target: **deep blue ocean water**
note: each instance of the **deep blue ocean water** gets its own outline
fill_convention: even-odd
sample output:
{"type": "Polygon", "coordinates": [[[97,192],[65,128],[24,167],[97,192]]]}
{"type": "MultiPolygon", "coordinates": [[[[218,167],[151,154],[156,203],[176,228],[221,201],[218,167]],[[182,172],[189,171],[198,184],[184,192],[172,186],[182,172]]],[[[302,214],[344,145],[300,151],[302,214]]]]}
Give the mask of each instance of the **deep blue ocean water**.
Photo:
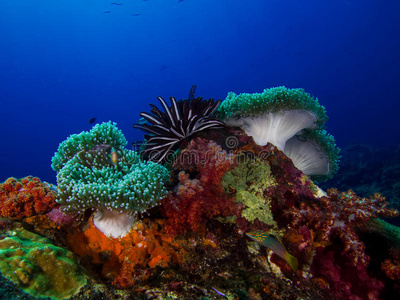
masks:
{"type": "Polygon", "coordinates": [[[157,104],[156,96],[186,98],[192,85],[197,84],[196,97],[224,99],[228,92],[261,92],[265,88],[284,85],[289,88],[303,88],[317,98],[327,109],[329,119],[326,130],[336,137],[338,146],[345,146],[351,143],[365,143],[373,145],[393,145],[399,143],[400,133],[399,119],[400,55],[400,0],[374,0],[250,0],[246,1],[232,0],[119,0],[119,5],[103,0],[0,0],[0,182],[11,176],[19,178],[28,175],[37,176],[46,181],[55,182],[55,173],[50,167],[51,159],[59,144],[71,134],[90,129],[89,119],[96,117],[96,122],[114,120],[130,142],[142,139],[143,134],[131,126],[138,120],[140,111],[148,111],[150,103],[157,104]]]}

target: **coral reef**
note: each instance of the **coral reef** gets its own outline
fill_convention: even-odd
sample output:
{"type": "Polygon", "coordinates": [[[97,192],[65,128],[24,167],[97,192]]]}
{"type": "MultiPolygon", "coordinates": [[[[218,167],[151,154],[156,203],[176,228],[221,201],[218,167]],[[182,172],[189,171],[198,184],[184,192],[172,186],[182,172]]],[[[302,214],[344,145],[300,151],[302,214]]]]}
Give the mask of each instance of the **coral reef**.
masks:
{"type": "MultiPolygon", "coordinates": [[[[281,120],[278,143],[259,144],[240,127],[214,126],[221,124],[205,119],[199,128],[218,128],[210,131],[196,130],[195,123],[185,123],[186,130],[180,126],[181,117],[188,119],[190,109],[173,100],[170,107],[160,98],[164,111],[153,108],[152,114],[142,113],[148,124],[139,124],[155,137],[148,149],[162,151],[154,157],[147,153],[149,159],[167,161],[169,145],[176,150],[173,160],[166,162],[168,168],[150,161],[143,161],[136,152],[124,149],[127,140],[113,123],[105,123],[95,126],[91,131],[72,136],[61,144],[53,159],[53,167],[58,173],[57,201],[61,206],[47,204],[46,208],[27,216],[20,206],[15,211],[8,208],[6,218],[0,218],[0,247],[4,248],[0,272],[11,282],[32,294],[62,298],[73,295],[72,299],[296,299],[400,299],[400,229],[386,221],[399,215],[380,194],[374,193],[364,198],[350,190],[340,191],[332,187],[325,192],[312,180],[323,180],[337,171],[339,152],[331,135],[321,129],[326,120],[325,109],[313,98],[300,89],[279,88],[266,90],[261,94],[230,94],[220,109],[221,116],[234,122],[244,117],[254,121],[259,112],[268,112],[268,122],[281,120]],[[90,276],[86,277],[71,254],[51,244],[49,238],[56,245],[67,248],[80,257],[80,265],[84,266],[90,276]],[[166,143],[156,140],[166,129],[172,129],[166,143]],[[61,211],[81,214],[80,222],[61,211]],[[47,272],[46,264],[63,267],[51,269],[57,274],[47,272]],[[34,283],[37,278],[47,283],[42,289],[34,283]],[[294,116],[300,119],[300,128],[289,119],[294,116]],[[68,282],[70,290],[59,281],[68,282]],[[36,258],[28,261],[31,254],[36,258]],[[51,274],[58,278],[47,278],[51,274]]],[[[1,191],[11,199],[16,199],[26,191],[19,182],[10,180],[1,191]]],[[[195,102],[201,114],[210,116],[218,103],[200,103],[195,102]]],[[[44,185],[45,190],[54,197],[49,185],[44,185]]],[[[193,88],[187,102],[193,100],[193,88]]]]}
{"type": "Polygon", "coordinates": [[[86,282],[86,277],[83,269],[78,263],[74,255],[70,252],[64,249],[53,245],[51,241],[38,235],[21,228],[16,228],[5,233],[0,240],[0,270],[1,274],[29,294],[39,297],[49,297],[53,299],[67,299],[77,293],[86,282]]]}
{"type": "Polygon", "coordinates": [[[201,134],[193,138],[179,154],[171,167],[170,191],[158,206],[148,211],[151,216],[143,220],[137,220],[128,234],[119,239],[103,236],[91,221],[86,225],[70,230],[66,240],[69,247],[83,259],[87,268],[100,270],[102,280],[107,280],[117,288],[135,290],[138,294],[145,293],[165,298],[178,296],[195,299],[202,296],[218,297],[222,294],[237,297],[267,298],[273,294],[273,289],[278,289],[277,299],[295,299],[300,295],[312,295],[317,298],[354,299],[372,297],[378,299],[396,291],[398,261],[395,243],[398,239],[397,235],[389,236],[388,232],[394,231],[377,230],[373,222],[378,217],[393,217],[398,213],[388,207],[383,197],[377,194],[369,198],[360,198],[353,192],[340,192],[332,188],[324,195],[316,185],[294,165],[291,159],[272,145],[260,146],[238,129],[218,130],[209,135],[201,134]],[[274,236],[281,242],[280,251],[275,252],[255,246],[244,234],[255,231],[262,236],[274,236]],[[372,254],[376,246],[369,242],[372,229],[375,234],[390,241],[393,249],[381,259],[372,254]],[[199,287],[195,293],[192,287],[194,281],[199,287]],[[235,144],[227,143],[233,135],[235,139],[235,144]]]}
{"type": "MultiPolygon", "coordinates": [[[[387,204],[381,196],[377,194],[370,198],[359,198],[351,191],[341,193],[334,189],[329,190],[327,196],[317,197],[316,186],[293,165],[292,161],[281,152],[271,147],[261,147],[253,144],[246,139],[242,139],[241,152],[236,158],[236,164],[224,170],[223,181],[218,180],[214,181],[224,187],[226,194],[231,196],[229,200],[234,210],[226,211],[225,218],[206,213],[207,209],[212,206],[213,200],[208,200],[209,206],[201,204],[202,219],[193,224],[210,224],[210,216],[222,222],[234,223],[237,231],[260,229],[279,234],[290,252],[299,259],[301,269],[300,273],[305,277],[313,277],[313,283],[322,291],[329,292],[338,297],[348,298],[355,297],[378,296],[383,290],[384,283],[377,278],[371,277],[368,270],[371,259],[367,254],[365,246],[358,233],[362,224],[377,217],[392,217],[397,215],[396,211],[387,208],[387,204]],[[336,268],[337,264],[343,264],[343,268],[336,268]],[[246,156],[249,152],[254,156],[249,158],[246,156]],[[350,278],[347,274],[357,274],[350,278]],[[267,153],[263,159],[258,158],[267,153]]],[[[185,196],[174,194],[170,200],[176,210],[173,220],[185,218],[178,216],[178,212],[185,211],[190,215],[191,209],[189,204],[182,205],[182,198],[195,207],[205,188],[199,184],[201,164],[180,164],[178,169],[190,170],[191,177],[181,171],[179,177],[178,192],[184,184],[185,196]]],[[[287,274],[288,268],[273,254],[270,261],[276,263],[287,274]]],[[[194,143],[204,144],[204,140],[197,139],[188,148],[194,149],[194,143]]],[[[187,221],[182,228],[193,229],[187,221]]],[[[202,153],[210,153],[206,149],[198,146],[202,153]]],[[[206,189],[214,188],[207,184],[206,189]]],[[[167,216],[170,220],[172,215],[167,216]]]]}
{"type": "Polygon", "coordinates": [[[58,207],[58,205],[55,201],[55,193],[50,189],[48,185],[42,182],[36,177],[28,176],[19,180],[12,177],[7,179],[4,183],[0,184],[0,217],[14,218],[19,219],[36,215],[45,214],[54,208],[58,207]]]}

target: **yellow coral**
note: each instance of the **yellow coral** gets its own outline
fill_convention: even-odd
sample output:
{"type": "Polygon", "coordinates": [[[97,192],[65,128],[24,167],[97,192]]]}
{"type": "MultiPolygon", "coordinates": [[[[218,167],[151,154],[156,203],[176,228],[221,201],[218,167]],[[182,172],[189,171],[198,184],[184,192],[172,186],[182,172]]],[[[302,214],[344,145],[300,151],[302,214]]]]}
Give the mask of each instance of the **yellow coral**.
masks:
{"type": "Polygon", "coordinates": [[[28,293],[35,296],[42,297],[49,297],[52,299],[62,299],[69,298],[79,291],[82,286],[87,282],[82,268],[78,264],[73,254],[65,249],[55,246],[47,239],[21,228],[18,228],[8,232],[8,236],[0,241],[0,270],[1,274],[28,293]]]}
{"type": "Polygon", "coordinates": [[[254,158],[247,162],[247,160],[225,174],[223,178],[222,184],[227,191],[236,193],[236,202],[242,203],[245,207],[242,211],[241,215],[249,221],[252,222],[257,219],[267,224],[277,227],[277,225],[270,210],[270,199],[264,196],[264,190],[277,184],[275,179],[271,173],[270,167],[267,161],[263,161],[257,158],[254,158]]]}

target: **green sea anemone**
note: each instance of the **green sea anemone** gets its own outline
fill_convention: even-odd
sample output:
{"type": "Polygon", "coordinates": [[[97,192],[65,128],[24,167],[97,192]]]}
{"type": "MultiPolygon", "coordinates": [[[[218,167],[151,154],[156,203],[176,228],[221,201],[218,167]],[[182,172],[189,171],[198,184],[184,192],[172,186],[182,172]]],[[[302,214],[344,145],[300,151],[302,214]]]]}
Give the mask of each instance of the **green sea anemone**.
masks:
{"type": "MultiPolygon", "coordinates": [[[[161,165],[153,162],[146,162],[141,160],[138,154],[134,151],[124,149],[120,150],[113,149],[113,160],[110,156],[111,145],[122,145],[121,141],[126,139],[121,135],[112,135],[119,140],[109,139],[105,136],[100,136],[90,150],[86,139],[82,140],[81,135],[87,136],[88,132],[80,135],[71,135],[62,145],[76,144],[79,149],[85,149],[78,152],[63,165],[57,174],[58,190],[58,202],[64,212],[70,212],[82,215],[87,209],[92,208],[98,211],[93,218],[95,226],[108,236],[118,237],[128,233],[133,222],[133,215],[146,210],[158,204],[159,200],[167,193],[164,184],[169,179],[169,171],[161,165]],[[106,141],[110,144],[102,144],[106,141]]],[[[115,133],[115,124],[103,123],[111,127],[108,131],[104,129],[103,133],[115,133]]],[[[56,153],[55,157],[63,157],[61,153],[56,153]]],[[[67,147],[63,146],[62,151],[67,147]]]]}
{"type": "Polygon", "coordinates": [[[117,150],[121,150],[125,148],[127,144],[127,142],[121,130],[117,129],[116,123],[109,122],[105,122],[95,125],[89,132],[85,131],[78,134],[73,134],[60,144],[57,151],[52,158],[52,167],[54,171],[58,172],[62,167],[68,161],[80,151],[85,150],[90,150],[99,145],[107,145],[117,150]]]}

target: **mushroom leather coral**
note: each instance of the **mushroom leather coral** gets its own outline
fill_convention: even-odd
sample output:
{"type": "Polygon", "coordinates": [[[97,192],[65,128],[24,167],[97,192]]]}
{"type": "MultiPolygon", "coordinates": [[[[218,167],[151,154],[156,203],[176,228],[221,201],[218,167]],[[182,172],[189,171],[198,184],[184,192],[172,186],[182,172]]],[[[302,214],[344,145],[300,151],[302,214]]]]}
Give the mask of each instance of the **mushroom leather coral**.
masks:
{"type": "Polygon", "coordinates": [[[35,215],[45,214],[54,208],[59,206],[55,201],[55,193],[46,185],[41,182],[39,178],[30,176],[28,176],[19,180],[12,177],[7,179],[4,183],[0,184],[0,217],[17,218],[18,219],[35,215]]]}
{"type": "Polygon", "coordinates": [[[144,282],[151,273],[151,270],[158,266],[166,267],[173,263],[182,263],[184,259],[186,252],[181,246],[186,241],[174,239],[175,237],[165,233],[164,229],[165,221],[161,220],[156,220],[150,221],[146,219],[135,223],[132,230],[126,235],[119,239],[107,237],[96,228],[90,220],[89,227],[83,232],[77,229],[68,233],[67,238],[67,243],[76,254],[82,257],[90,257],[92,264],[102,264],[101,276],[112,280],[113,285],[119,288],[127,288],[138,282],[144,282]]]}

